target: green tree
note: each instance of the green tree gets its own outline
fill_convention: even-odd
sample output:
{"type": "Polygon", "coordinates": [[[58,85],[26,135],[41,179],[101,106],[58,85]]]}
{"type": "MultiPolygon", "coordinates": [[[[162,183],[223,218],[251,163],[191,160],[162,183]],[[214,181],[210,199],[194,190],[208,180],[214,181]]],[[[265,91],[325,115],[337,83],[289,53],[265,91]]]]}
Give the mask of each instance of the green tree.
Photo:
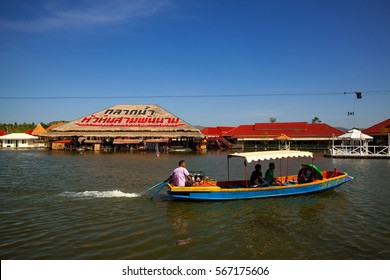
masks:
{"type": "Polygon", "coordinates": [[[312,124],[317,124],[322,122],[318,117],[314,117],[312,120],[312,124]]]}

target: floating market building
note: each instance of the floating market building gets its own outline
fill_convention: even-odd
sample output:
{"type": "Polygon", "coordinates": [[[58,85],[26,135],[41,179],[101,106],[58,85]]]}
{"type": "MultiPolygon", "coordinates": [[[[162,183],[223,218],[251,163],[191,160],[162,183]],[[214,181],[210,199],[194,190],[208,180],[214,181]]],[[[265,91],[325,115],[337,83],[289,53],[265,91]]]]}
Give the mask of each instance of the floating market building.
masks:
{"type": "Polygon", "coordinates": [[[227,131],[223,129],[211,128],[205,128],[201,131],[213,142],[215,139],[225,146],[230,148],[245,149],[276,150],[300,149],[304,150],[311,149],[324,150],[331,146],[333,137],[343,135],[343,132],[324,123],[290,122],[277,122],[273,123],[258,123],[246,125],[240,125],[227,131]]]}
{"type": "Polygon", "coordinates": [[[137,149],[138,150],[159,148],[174,151],[183,151],[195,149],[197,144],[202,141],[203,135],[200,131],[183,120],[164,109],[156,104],[138,105],[125,104],[113,106],[92,114],[87,115],[78,119],[53,128],[48,132],[41,135],[48,139],[52,149],[87,149],[100,150],[104,149],[127,150],[137,149]]]}

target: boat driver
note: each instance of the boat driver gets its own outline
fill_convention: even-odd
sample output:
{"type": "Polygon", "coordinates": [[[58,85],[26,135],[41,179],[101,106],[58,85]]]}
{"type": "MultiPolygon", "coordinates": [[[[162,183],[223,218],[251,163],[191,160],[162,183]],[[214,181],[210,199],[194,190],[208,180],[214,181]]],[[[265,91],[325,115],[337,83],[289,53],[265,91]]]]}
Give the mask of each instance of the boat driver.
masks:
{"type": "Polygon", "coordinates": [[[189,172],[186,168],[186,164],[185,160],[181,160],[180,162],[179,160],[179,166],[175,169],[173,171],[170,175],[168,181],[173,180],[174,187],[175,186],[189,186],[193,185],[193,181],[191,176],[189,172]]]}

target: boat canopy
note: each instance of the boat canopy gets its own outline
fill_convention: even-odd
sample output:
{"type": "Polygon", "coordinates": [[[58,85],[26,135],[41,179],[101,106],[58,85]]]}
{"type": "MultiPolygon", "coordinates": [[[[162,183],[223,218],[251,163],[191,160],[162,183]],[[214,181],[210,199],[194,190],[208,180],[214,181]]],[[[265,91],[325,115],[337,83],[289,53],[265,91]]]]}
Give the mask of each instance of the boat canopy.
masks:
{"type": "Polygon", "coordinates": [[[290,158],[297,157],[313,157],[313,152],[301,151],[279,150],[281,151],[271,151],[251,152],[247,152],[230,154],[229,153],[228,158],[234,157],[238,157],[243,158],[249,163],[253,161],[271,160],[276,159],[290,158]]]}

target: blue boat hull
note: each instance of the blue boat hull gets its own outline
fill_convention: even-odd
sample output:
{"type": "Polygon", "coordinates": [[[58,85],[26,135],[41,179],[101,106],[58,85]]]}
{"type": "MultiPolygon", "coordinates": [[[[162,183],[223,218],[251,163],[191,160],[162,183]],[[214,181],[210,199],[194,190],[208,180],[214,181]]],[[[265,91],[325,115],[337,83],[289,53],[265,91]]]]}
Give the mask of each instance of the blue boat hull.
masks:
{"type": "Polygon", "coordinates": [[[186,190],[176,191],[172,188],[167,192],[173,199],[190,200],[233,200],[252,199],[283,196],[305,194],[319,192],[335,188],[353,179],[353,178],[345,174],[345,175],[321,181],[316,181],[311,183],[299,185],[295,184],[289,184],[282,186],[273,186],[265,188],[246,188],[230,186],[229,188],[220,188],[219,190],[191,191],[191,188],[187,188],[186,190]]]}

